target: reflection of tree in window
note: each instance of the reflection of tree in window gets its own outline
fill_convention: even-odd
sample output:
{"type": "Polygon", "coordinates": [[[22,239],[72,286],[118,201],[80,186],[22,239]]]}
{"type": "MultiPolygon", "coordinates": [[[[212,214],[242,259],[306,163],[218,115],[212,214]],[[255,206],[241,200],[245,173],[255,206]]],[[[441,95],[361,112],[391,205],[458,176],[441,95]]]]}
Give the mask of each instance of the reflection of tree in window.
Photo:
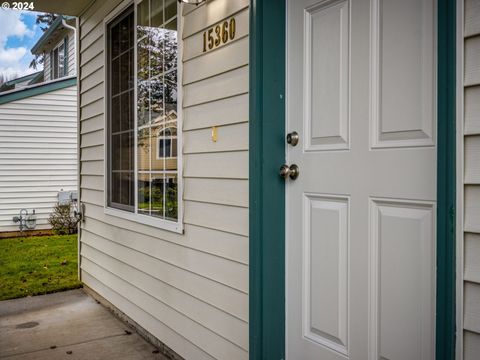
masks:
{"type": "Polygon", "coordinates": [[[178,56],[177,35],[177,0],[143,0],[137,4],[137,125],[138,198],[138,209],[144,214],[167,219],[176,220],[178,211],[177,176],[178,172],[177,155],[177,65],[178,56]]]}

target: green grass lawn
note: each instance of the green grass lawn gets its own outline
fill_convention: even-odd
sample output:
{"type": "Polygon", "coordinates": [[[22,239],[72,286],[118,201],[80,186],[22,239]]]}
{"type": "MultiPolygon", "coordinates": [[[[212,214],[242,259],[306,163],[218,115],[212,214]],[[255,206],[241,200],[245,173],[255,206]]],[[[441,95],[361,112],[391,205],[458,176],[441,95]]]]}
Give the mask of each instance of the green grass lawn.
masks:
{"type": "Polygon", "coordinates": [[[61,236],[43,236],[6,239],[0,239],[0,300],[43,294],[66,290],[81,287],[77,277],[77,234],[61,236]]]}

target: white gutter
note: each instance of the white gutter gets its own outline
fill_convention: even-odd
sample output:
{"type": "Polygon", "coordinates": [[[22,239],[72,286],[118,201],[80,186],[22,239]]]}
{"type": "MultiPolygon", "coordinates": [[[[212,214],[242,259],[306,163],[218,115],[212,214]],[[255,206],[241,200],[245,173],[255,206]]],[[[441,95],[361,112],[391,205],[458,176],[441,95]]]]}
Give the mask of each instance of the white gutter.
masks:
{"type": "Polygon", "coordinates": [[[75,36],[76,38],[76,29],[77,31],[76,27],[70,25],[66,23],[65,18],[64,19],[62,15],[62,25],[65,27],[74,31],[75,36]]]}

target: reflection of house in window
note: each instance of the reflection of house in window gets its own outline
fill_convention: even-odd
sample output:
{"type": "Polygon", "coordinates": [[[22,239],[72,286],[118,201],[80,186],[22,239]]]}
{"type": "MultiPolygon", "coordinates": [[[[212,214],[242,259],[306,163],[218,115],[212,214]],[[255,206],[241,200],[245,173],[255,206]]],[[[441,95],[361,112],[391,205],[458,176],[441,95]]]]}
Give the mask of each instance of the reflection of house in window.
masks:
{"type": "Polygon", "coordinates": [[[177,158],[177,130],[175,124],[171,124],[170,126],[165,128],[159,132],[157,139],[157,160],[165,158],[167,159],[172,158],[177,158]]]}

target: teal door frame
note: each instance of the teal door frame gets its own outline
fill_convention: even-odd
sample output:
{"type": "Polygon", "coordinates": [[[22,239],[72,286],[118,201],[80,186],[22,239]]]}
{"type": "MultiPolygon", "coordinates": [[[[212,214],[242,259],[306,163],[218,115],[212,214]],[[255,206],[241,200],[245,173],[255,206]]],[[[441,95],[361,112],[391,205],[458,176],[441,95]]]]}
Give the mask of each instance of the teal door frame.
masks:
{"type": "MultiPolygon", "coordinates": [[[[286,15],[285,0],[250,0],[250,96],[249,165],[249,198],[250,210],[249,221],[250,267],[249,318],[250,360],[285,360],[285,185],[278,175],[278,169],[285,161],[285,66],[286,48],[285,25],[286,15]]],[[[437,287],[436,360],[455,360],[455,191],[455,159],[456,149],[455,140],[456,118],[455,110],[456,8],[455,0],[438,0],[438,44],[437,155],[437,287]]]]}

